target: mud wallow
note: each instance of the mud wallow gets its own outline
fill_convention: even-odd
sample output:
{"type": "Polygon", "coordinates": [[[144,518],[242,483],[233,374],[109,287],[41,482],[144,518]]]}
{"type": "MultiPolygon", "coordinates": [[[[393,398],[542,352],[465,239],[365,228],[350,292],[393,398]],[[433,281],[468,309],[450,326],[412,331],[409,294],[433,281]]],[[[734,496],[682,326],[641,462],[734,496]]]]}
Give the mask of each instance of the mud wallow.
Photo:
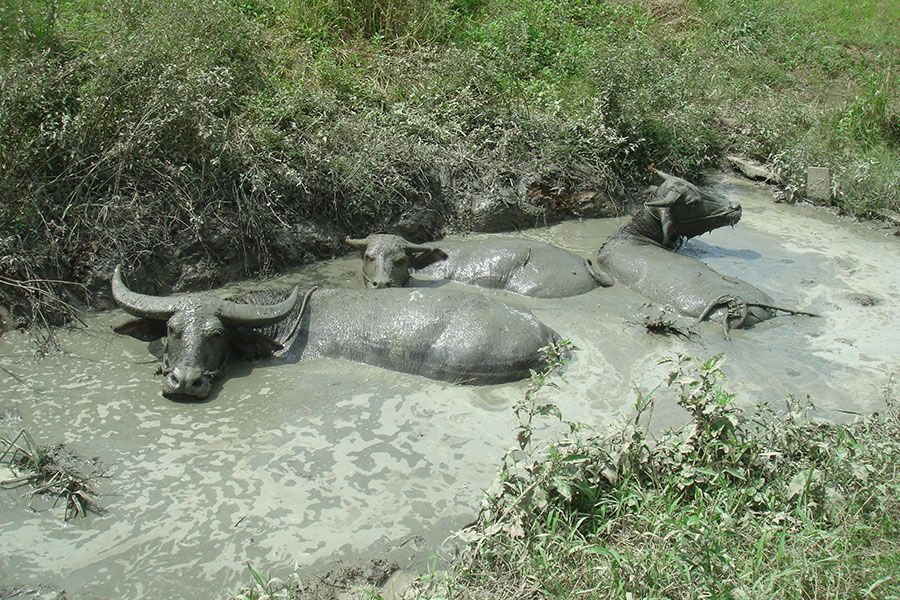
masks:
{"type": "Polygon", "coordinates": [[[833,176],[831,202],[853,215],[872,216],[898,207],[895,4],[761,0],[564,2],[504,0],[350,1],[230,0],[122,1],[107,5],[42,0],[9,0],[0,7],[0,237],[0,300],[14,323],[70,318],[69,305],[109,303],[106,285],[114,265],[121,262],[153,294],[202,289],[340,253],[340,240],[385,230],[418,242],[446,231],[517,229],[572,216],[611,215],[621,210],[624,190],[645,180],[648,164],[691,178],[732,152],[758,159],[778,174],[792,197],[801,198],[808,165],[830,166],[833,176]]]}

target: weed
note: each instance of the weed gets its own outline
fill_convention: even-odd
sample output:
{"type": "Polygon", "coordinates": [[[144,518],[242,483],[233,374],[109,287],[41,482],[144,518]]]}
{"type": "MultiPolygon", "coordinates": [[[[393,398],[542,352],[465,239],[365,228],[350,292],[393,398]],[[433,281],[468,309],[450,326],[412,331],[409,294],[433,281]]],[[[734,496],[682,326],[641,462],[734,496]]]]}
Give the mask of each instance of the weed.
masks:
{"type": "Polygon", "coordinates": [[[747,415],[734,406],[735,397],[723,387],[722,356],[700,361],[680,356],[672,360],[668,384],[691,419],[685,427],[653,437],[648,422],[657,394],[638,393],[634,416],[602,433],[572,422],[569,433],[560,440],[507,455],[495,484],[487,492],[476,524],[460,534],[468,545],[449,573],[421,580],[409,595],[416,598],[669,597],[798,598],[888,596],[897,591],[896,562],[900,548],[896,527],[899,484],[894,464],[900,438],[900,422],[892,399],[884,412],[850,424],[818,423],[809,418],[810,402],[789,401],[787,412],[777,412],[762,404],[747,415]]]}
{"type": "Polygon", "coordinates": [[[541,371],[531,371],[528,387],[522,399],[516,403],[513,409],[518,424],[517,431],[517,438],[520,450],[530,449],[533,435],[533,424],[535,417],[552,415],[561,419],[562,415],[558,407],[551,403],[538,404],[536,400],[539,391],[547,385],[556,387],[555,383],[549,379],[551,375],[558,372],[568,364],[568,357],[571,352],[578,349],[570,340],[563,338],[546,347],[540,349],[541,359],[544,366],[541,371]]]}
{"type": "Polygon", "coordinates": [[[334,600],[351,597],[369,600],[382,600],[377,590],[399,566],[395,563],[379,559],[374,559],[360,565],[348,564],[333,569],[317,577],[302,578],[295,573],[291,575],[285,580],[267,577],[248,563],[252,585],[241,589],[236,595],[232,596],[232,600],[334,600]]]}
{"type": "Polygon", "coordinates": [[[79,470],[79,463],[86,462],[65,449],[63,444],[48,446],[38,446],[25,430],[21,430],[14,438],[0,437],[0,465],[6,465],[12,478],[0,482],[0,487],[11,488],[28,484],[34,488],[30,495],[32,499],[37,495],[49,495],[55,500],[53,506],[62,501],[65,507],[64,518],[83,517],[89,512],[98,512],[102,510],[97,504],[98,493],[91,482],[94,478],[103,476],[96,462],[92,462],[94,469],[92,473],[86,474],[79,470]]]}
{"type": "Polygon", "coordinates": [[[603,199],[606,214],[616,213],[625,190],[643,180],[649,163],[690,177],[715,164],[725,149],[746,153],[777,168],[786,185],[802,191],[809,164],[831,165],[835,178],[835,204],[858,216],[897,209],[897,82],[893,31],[868,3],[828,3],[823,27],[818,3],[800,0],[784,6],[771,0],[562,2],[494,0],[221,0],[99,3],[13,0],[0,7],[0,202],[0,269],[7,282],[0,286],[0,302],[18,318],[54,321],[72,314],[66,307],[108,294],[108,277],[115,263],[124,262],[150,293],[206,287],[336,253],[343,235],[387,229],[412,214],[434,214],[432,230],[473,227],[470,207],[497,197],[509,206],[534,197],[560,207],[585,190],[603,199]],[[850,30],[865,32],[866,45],[850,45],[850,30]]]}

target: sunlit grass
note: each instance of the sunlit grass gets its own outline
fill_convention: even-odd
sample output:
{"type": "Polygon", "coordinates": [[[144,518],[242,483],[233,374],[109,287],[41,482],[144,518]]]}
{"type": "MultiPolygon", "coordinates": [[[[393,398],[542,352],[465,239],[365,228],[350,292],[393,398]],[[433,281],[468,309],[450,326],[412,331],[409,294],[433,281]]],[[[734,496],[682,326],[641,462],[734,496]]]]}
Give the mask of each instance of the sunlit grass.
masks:
{"type": "Polygon", "coordinates": [[[676,388],[677,403],[692,416],[689,425],[654,438],[647,429],[655,398],[639,393],[634,416],[602,433],[581,424],[571,423],[572,434],[530,450],[513,461],[505,460],[499,478],[486,493],[477,523],[460,534],[467,548],[446,574],[437,572],[421,580],[409,598],[523,598],[889,598],[898,595],[900,488],[896,459],[900,448],[900,419],[889,387],[884,412],[845,425],[810,420],[808,406],[792,401],[784,414],[763,405],[746,414],[734,407],[735,397],[724,388],[719,357],[702,363],[678,359],[667,382],[676,388]]]}

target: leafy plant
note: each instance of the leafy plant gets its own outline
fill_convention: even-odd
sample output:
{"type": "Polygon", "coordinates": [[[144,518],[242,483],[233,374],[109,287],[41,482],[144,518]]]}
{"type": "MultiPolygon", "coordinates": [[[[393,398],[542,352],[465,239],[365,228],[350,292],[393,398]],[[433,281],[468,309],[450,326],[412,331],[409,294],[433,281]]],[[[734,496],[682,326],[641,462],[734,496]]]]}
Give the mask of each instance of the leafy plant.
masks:
{"type": "Polygon", "coordinates": [[[725,389],[721,355],[704,361],[679,356],[668,361],[672,366],[667,382],[690,419],[684,427],[653,436],[648,425],[660,392],[638,392],[633,416],[601,433],[571,422],[568,435],[539,447],[525,446],[506,456],[498,477],[486,494],[476,523],[460,534],[467,546],[448,574],[422,579],[410,596],[417,598],[536,598],[587,595],[598,598],[639,597],[693,598],[698,597],[887,597],[899,589],[894,575],[900,546],[896,524],[900,483],[894,461],[900,449],[900,422],[890,390],[886,391],[886,411],[846,425],[811,421],[812,404],[789,399],[786,413],[761,404],[746,414],[735,406],[735,396],[725,389]]]}
{"type": "Polygon", "coordinates": [[[541,357],[544,367],[541,371],[531,371],[528,387],[522,399],[516,403],[513,409],[518,425],[517,439],[520,450],[530,449],[533,432],[533,424],[535,417],[552,415],[562,419],[561,411],[555,404],[549,403],[538,404],[536,399],[539,392],[544,386],[558,387],[549,377],[554,374],[560,372],[568,363],[568,355],[578,348],[568,339],[563,338],[550,345],[540,349],[541,357]]]}

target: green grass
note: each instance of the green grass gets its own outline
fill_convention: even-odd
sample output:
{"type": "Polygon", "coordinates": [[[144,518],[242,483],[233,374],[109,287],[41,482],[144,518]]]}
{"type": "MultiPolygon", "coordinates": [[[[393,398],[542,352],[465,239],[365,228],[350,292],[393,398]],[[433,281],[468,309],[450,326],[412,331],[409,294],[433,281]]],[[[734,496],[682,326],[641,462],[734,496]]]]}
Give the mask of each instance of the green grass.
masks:
{"type": "MultiPolygon", "coordinates": [[[[477,522],[459,535],[467,543],[461,558],[445,573],[436,573],[419,581],[408,597],[424,598],[891,598],[900,593],[900,540],[898,529],[900,479],[895,462],[900,448],[900,422],[891,391],[885,393],[885,411],[849,424],[824,423],[808,418],[808,407],[792,401],[786,414],[761,405],[747,415],[734,406],[735,397],[724,388],[720,356],[702,363],[679,357],[667,382],[676,389],[677,403],[692,416],[686,427],[653,438],[648,428],[654,397],[639,394],[634,417],[602,433],[572,422],[572,433],[547,445],[532,447],[530,439],[504,461],[500,476],[486,494],[477,522]]],[[[531,388],[532,414],[553,413],[533,400],[544,379],[531,388]]],[[[530,433],[531,420],[517,415],[530,433]]]]}
{"type": "Polygon", "coordinates": [[[787,6],[807,22],[814,24],[816,31],[831,41],[852,48],[868,48],[878,50],[896,50],[899,42],[897,28],[900,23],[900,6],[889,0],[861,0],[851,3],[840,0],[791,0],[786,2],[787,6]]]}
{"type": "Polygon", "coordinates": [[[341,574],[334,578],[334,572],[303,580],[296,572],[285,579],[265,576],[248,562],[248,567],[251,583],[235,594],[230,596],[231,600],[336,600],[340,598],[352,598],[360,600],[384,600],[373,583],[366,581],[362,571],[351,566],[337,572],[341,574]]]}
{"type": "MultiPolygon", "coordinates": [[[[890,2],[821,3],[801,0],[622,0],[599,2],[532,0],[210,0],[165,2],[74,0],[12,0],[0,6],[0,163],[0,264],[10,281],[70,280],[89,284],[88,295],[98,293],[101,276],[121,261],[153,291],[181,286],[178,264],[208,262],[229,277],[254,275],[337,251],[340,238],[386,228],[423,206],[453,228],[467,227],[459,207],[478,195],[519,197],[531,185],[571,193],[587,187],[619,201],[626,189],[646,181],[649,164],[695,178],[729,151],[747,154],[778,168],[786,185],[802,197],[808,165],[830,165],[835,176],[835,206],[860,217],[898,208],[897,8],[890,2]],[[327,232],[298,251],[292,241],[297,229],[327,232]]],[[[29,316],[42,305],[43,294],[0,282],[2,301],[29,316]]],[[[59,285],[47,291],[62,299],[85,292],[59,285]]]]}
{"type": "MultiPolygon", "coordinates": [[[[417,580],[403,596],[406,600],[558,598],[686,598],[747,599],[896,598],[900,592],[900,479],[896,464],[900,446],[900,419],[891,377],[883,394],[883,411],[843,424],[815,420],[811,403],[788,398],[785,411],[762,404],[747,412],[738,409],[721,372],[722,355],[705,361],[678,356],[665,383],[689,418],[685,426],[653,435],[650,425],[654,405],[663,392],[638,393],[633,415],[599,432],[582,423],[568,422],[569,433],[549,442],[535,442],[532,431],[540,418],[560,418],[564,391],[556,385],[555,372],[564,365],[571,345],[565,342],[546,353],[547,368],[534,374],[525,396],[513,408],[518,424],[514,446],[501,460],[500,475],[485,492],[476,523],[456,535],[464,546],[448,570],[433,572],[417,580]],[[548,398],[547,387],[559,388],[548,398]]],[[[267,577],[251,567],[252,583],[234,598],[319,598],[295,574],[284,581],[267,577]]],[[[379,598],[372,587],[358,590],[356,598],[379,598]]]]}

